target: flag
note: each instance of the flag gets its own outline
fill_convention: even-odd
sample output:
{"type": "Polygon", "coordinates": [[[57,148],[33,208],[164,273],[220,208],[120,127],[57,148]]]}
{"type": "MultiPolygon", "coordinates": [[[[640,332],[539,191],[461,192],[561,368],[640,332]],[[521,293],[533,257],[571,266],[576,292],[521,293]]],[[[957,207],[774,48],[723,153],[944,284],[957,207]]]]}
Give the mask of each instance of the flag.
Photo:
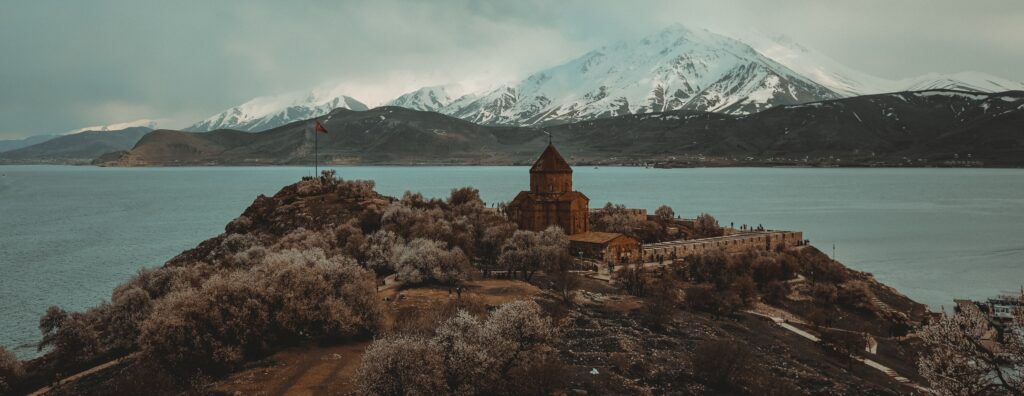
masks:
{"type": "Polygon", "coordinates": [[[324,127],[319,121],[315,121],[315,132],[327,134],[328,132],[324,127]]]}

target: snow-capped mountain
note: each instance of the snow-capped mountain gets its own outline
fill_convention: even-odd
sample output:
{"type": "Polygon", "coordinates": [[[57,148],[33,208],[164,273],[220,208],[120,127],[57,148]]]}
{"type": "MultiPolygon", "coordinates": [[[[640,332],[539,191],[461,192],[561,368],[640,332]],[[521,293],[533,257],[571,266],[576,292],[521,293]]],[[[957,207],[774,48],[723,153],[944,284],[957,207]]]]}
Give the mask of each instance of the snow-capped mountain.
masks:
{"type": "Polygon", "coordinates": [[[327,89],[319,88],[307,93],[298,92],[274,96],[259,97],[229,109],[189,126],[185,130],[202,132],[220,129],[230,129],[255,132],[273,128],[293,122],[323,115],[336,108],[343,108],[353,110],[368,110],[367,106],[354,98],[344,95],[338,87],[327,89]]]}
{"type": "Polygon", "coordinates": [[[754,31],[745,31],[733,35],[759,52],[798,73],[844,96],[855,96],[881,93],[938,89],[946,89],[983,92],[1001,92],[1013,90],[1024,90],[1024,83],[1012,81],[980,72],[964,72],[948,74],[931,73],[906,79],[887,79],[867,74],[848,67],[820,52],[800,44],[785,36],[773,36],[754,31]]]}
{"type": "MultiPolygon", "coordinates": [[[[615,115],[680,110],[694,110],[738,114],[750,114],[772,107],[871,94],[936,89],[994,92],[1024,89],[1024,84],[976,72],[925,75],[903,79],[886,79],[856,70],[784,36],[773,36],[754,31],[734,32],[727,36],[676,24],[640,40],[601,47],[566,63],[536,72],[523,80],[467,93],[459,84],[428,86],[402,95],[385,104],[424,111],[434,111],[481,124],[537,125],[584,120],[615,115]]],[[[256,98],[185,128],[190,131],[208,131],[220,128],[259,131],[325,114],[335,108],[366,110],[366,105],[346,95],[341,87],[328,87],[302,92],[256,98]]]]}
{"type": "Polygon", "coordinates": [[[424,87],[414,91],[406,93],[387,103],[390,106],[396,106],[423,111],[432,111],[436,112],[448,106],[456,99],[463,95],[463,90],[458,84],[449,84],[445,85],[424,87]]]}
{"type": "Polygon", "coordinates": [[[739,41],[704,30],[692,30],[680,25],[674,25],[642,40],[603,47],[564,64],[540,71],[517,83],[500,87],[492,91],[459,98],[440,111],[476,123],[530,125],[581,120],[632,113],[643,113],[685,109],[740,114],[752,113],[777,105],[793,104],[839,98],[838,94],[766,57],[739,41]]]}
{"type": "Polygon", "coordinates": [[[144,119],[137,120],[111,124],[86,127],[72,130],[62,133],[62,135],[68,135],[88,131],[118,131],[134,127],[144,127],[150,129],[156,129],[161,121],[162,120],[144,119]]]}

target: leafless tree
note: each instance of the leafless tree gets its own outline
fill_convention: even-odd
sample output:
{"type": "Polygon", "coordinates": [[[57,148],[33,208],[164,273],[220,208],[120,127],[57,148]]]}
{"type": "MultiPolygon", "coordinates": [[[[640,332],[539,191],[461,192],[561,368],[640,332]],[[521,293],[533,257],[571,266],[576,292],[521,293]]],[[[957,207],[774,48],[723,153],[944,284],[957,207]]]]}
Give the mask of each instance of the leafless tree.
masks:
{"type": "Polygon", "coordinates": [[[938,320],[924,327],[919,334],[927,350],[918,361],[919,371],[929,382],[933,390],[943,395],[1008,394],[1024,395],[1024,312],[1017,310],[1014,320],[1000,332],[995,332],[985,315],[979,309],[967,309],[950,315],[944,315],[938,320]],[[995,343],[987,344],[981,340],[987,335],[995,335],[995,343]]]}

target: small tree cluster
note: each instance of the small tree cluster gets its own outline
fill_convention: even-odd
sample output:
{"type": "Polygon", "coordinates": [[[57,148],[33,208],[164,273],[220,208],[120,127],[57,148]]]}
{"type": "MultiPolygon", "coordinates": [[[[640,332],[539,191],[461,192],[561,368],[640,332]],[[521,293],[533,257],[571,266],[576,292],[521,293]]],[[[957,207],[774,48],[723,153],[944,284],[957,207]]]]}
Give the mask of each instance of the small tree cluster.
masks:
{"type": "Polygon", "coordinates": [[[205,372],[215,372],[231,368],[247,359],[264,353],[271,344],[291,341],[336,339],[365,335],[377,326],[381,311],[375,296],[375,287],[372,274],[361,268],[352,260],[339,257],[327,258],[321,250],[287,251],[271,254],[250,271],[234,271],[213,276],[199,287],[172,292],[154,304],[153,311],[142,324],[139,342],[144,352],[174,371],[199,370],[205,372]]]}
{"type": "Polygon", "coordinates": [[[613,204],[609,202],[602,209],[592,212],[589,219],[592,231],[609,232],[624,234],[645,242],[656,242],[666,239],[666,225],[631,214],[623,204],[613,204]]]}
{"type": "Polygon", "coordinates": [[[536,232],[525,230],[515,231],[502,247],[498,261],[499,265],[511,274],[521,273],[524,280],[529,281],[537,271],[546,269],[558,271],[563,269],[567,271],[571,260],[568,254],[568,239],[560,227],[552,226],[541,232],[536,232]]]}
{"type": "Polygon", "coordinates": [[[544,372],[559,372],[561,365],[554,350],[549,345],[557,336],[549,318],[542,315],[538,304],[528,301],[505,303],[483,320],[462,310],[440,325],[433,336],[402,334],[391,335],[375,341],[365,352],[357,379],[360,394],[372,395],[437,394],[522,394],[528,391],[546,395],[558,388],[560,377],[539,376],[547,381],[531,381],[531,375],[544,372]]]}

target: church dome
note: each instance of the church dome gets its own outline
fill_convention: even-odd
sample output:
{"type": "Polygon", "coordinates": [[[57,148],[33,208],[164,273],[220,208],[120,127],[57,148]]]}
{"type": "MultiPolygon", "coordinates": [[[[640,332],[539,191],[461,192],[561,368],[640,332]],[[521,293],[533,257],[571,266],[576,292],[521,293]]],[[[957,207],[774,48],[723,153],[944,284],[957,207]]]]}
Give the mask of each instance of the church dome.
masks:
{"type": "Polygon", "coordinates": [[[530,169],[530,173],[572,173],[571,167],[554,146],[553,144],[549,144],[530,169]]]}

